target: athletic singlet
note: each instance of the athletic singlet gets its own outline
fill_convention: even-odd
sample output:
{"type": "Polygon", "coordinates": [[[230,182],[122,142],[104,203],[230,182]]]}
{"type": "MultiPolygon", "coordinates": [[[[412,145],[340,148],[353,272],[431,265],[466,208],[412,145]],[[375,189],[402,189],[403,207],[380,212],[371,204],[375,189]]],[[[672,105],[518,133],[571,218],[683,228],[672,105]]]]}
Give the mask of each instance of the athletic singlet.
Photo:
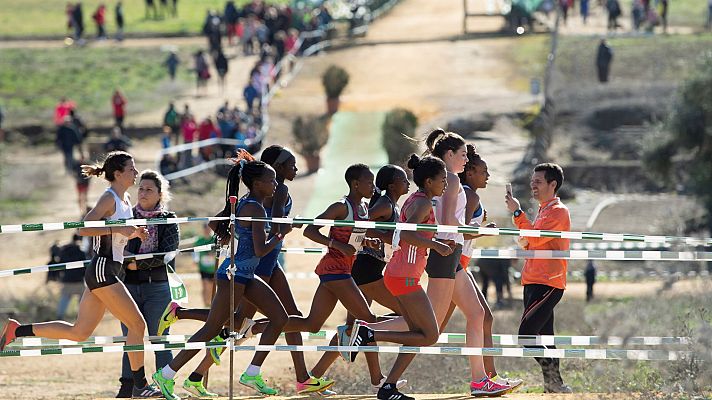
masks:
{"type": "MultiPolygon", "coordinates": [[[[478,208],[474,212],[470,221],[470,226],[481,226],[485,221],[485,217],[486,213],[481,200],[478,208]]],[[[474,240],[470,239],[464,241],[463,246],[462,255],[467,257],[472,258],[472,255],[474,247],[474,240]]],[[[467,185],[463,185],[463,188],[471,189],[467,185]]]]}
{"type": "MultiPolygon", "coordinates": [[[[363,247],[362,243],[365,237],[366,232],[366,228],[340,227],[332,226],[329,231],[328,238],[339,242],[351,244],[357,251],[351,256],[347,256],[334,248],[328,248],[327,254],[323,256],[315,270],[316,275],[339,274],[350,274],[356,255],[363,247]]],[[[368,221],[368,209],[362,202],[357,210],[347,196],[339,200],[344,203],[348,210],[348,214],[345,220],[354,221],[368,221]]]]}
{"type": "MultiPolygon", "coordinates": [[[[459,191],[458,191],[456,207],[454,214],[459,225],[465,225],[465,216],[467,200],[467,197],[461,184],[458,183],[459,191]]],[[[435,213],[437,224],[444,224],[444,219],[442,201],[442,196],[437,196],[432,198],[435,202],[435,213]]],[[[436,238],[443,240],[452,240],[462,245],[464,241],[463,235],[458,233],[439,233],[436,234],[436,238]]]]}
{"type": "MultiPolygon", "coordinates": [[[[279,255],[284,241],[279,241],[275,248],[266,255],[262,257],[256,270],[256,273],[261,276],[270,276],[277,265],[279,255]]],[[[291,211],[292,207],[292,198],[288,193],[288,197],[284,207],[282,217],[287,217],[291,211]]],[[[264,207],[268,218],[272,218],[272,207],[264,207]]],[[[267,223],[265,226],[266,233],[268,238],[271,228],[271,224],[267,223]]]]}
{"type": "MultiPolygon", "coordinates": [[[[405,242],[399,242],[400,246],[395,249],[392,259],[388,263],[385,269],[384,276],[407,278],[420,278],[424,271],[426,266],[426,257],[428,253],[428,249],[411,245],[405,242]]],[[[399,217],[399,222],[406,222],[407,209],[419,198],[427,198],[423,192],[418,191],[409,196],[403,205],[401,213],[399,217]]],[[[433,224],[435,221],[435,214],[431,208],[429,216],[419,223],[433,224]]],[[[417,234],[426,239],[432,240],[435,232],[418,231],[417,234]]]]}
{"type": "MultiPolygon", "coordinates": [[[[381,248],[377,250],[368,247],[362,248],[364,249],[358,253],[361,254],[365,254],[375,258],[378,260],[386,262],[390,260],[393,254],[393,246],[386,243],[382,243],[381,248]]],[[[385,222],[396,222],[399,218],[400,210],[397,204],[396,204],[387,196],[383,196],[389,201],[391,208],[391,217],[385,222]]],[[[389,230],[377,230],[377,231],[385,233],[389,232],[389,230]]]]}
{"type": "MultiPolygon", "coordinates": [[[[97,256],[109,259],[123,264],[124,256],[124,249],[128,241],[128,237],[122,235],[114,232],[113,234],[97,236],[94,237],[94,250],[97,256]]],[[[133,218],[132,206],[127,192],[124,196],[123,202],[111,187],[105,189],[113,196],[115,204],[115,212],[107,220],[129,219],[133,218]]]]}
{"type": "MultiPolygon", "coordinates": [[[[283,209],[283,213],[282,216],[285,217],[289,216],[290,213],[293,205],[291,195],[288,194],[287,202],[286,203],[283,209]]],[[[272,207],[264,207],[266,212],[267,218],[272,217],[272,207]]],[[[268,233],[271,228],[270,223],[266,223],[266,229],[268,233]]]]}
{"type": "MultiPolygon", "coordinates": [[[[242,226],[237,222],[235,225],[235,257],[236,275],[246,278],[252,279],[254,275],[254,271],[259,263],[260,258],[255,255],[252,233],[252,227],[247,228],[242,226]]],[[[250,198],[244,197],[239,200],[234,214],[239,215],[241,208],[247,204],[252,203],[262,206],[259,202],[250,198]]],[[[229,252],[227,257],[221,264],[218,269],[217,274],[226,275],[230,263],[229,252]]]]}

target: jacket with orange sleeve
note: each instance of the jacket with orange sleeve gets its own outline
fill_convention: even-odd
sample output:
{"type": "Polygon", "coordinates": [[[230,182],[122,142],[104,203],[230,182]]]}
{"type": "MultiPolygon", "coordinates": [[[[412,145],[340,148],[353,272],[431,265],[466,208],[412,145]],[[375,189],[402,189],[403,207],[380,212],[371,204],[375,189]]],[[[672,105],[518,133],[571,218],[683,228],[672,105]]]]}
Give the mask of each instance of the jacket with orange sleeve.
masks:
{"type": "MultiPolygon", "coordinates": [[[[540,284],[562,289],[566,289],[567,259],[526,259],[522,272],[521,285],[534,284],[540,284]]],[[[556,231],[570,231],[570,216],[568,208],[557,197],[541,205],[540,206],[538,215],[532,224],[524,213],[512,219],[519,229],[545,230],[556,231]]],[[[545,237],[526,237],[526,250],[569,250],[569,239],[545,237]]]]}

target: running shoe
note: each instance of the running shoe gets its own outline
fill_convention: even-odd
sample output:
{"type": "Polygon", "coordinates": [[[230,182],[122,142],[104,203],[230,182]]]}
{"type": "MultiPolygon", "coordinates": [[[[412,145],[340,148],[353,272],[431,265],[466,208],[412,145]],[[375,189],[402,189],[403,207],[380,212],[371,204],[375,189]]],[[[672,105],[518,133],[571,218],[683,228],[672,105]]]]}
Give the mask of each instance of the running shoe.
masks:
{"type": "Polygon", "coordinates": [[[194,382],[187,379],[183,383],[183,389],[190,393],[198,398],[212,398],[219,397],[219,394],[208,391],[203,384],[202,381],[194,382]]]}
{"type": "Polygon", "coordinates": [[[317,378],[310,376],[310,378],[304,382],[296,382],[296,389],[298,394],[305,394],[319,392],[326,390],[334,384],[334,380],[331,380],[323,377],[321,378],[317,378]]]}
{"type": "Polygon", "coordinates": [[[160,390],[164,397],[168,400],[179,400],[181,399],[178,395],[174,394],[174,389],[175,383],[174,379],[167,379],[162,376],[162,369],[158,369],[152,376],[152,379],[154,383],[160,390]]]}
{"type": "Polygon", "coordinates": [[[415,400],[415,398],[404,394],[399,392],[398,388],[392,387],[387,388],[381,387],[377,394],[377,399],[382,400],[415,400]]]}
{"type": "Polygon", "coordinates": [[[338,394],[338,392],[329,389],[325,389],[325,390],[315,393],[318,395],[322,397],[327,397],[334,396],[338,394]]]}
{"type": "Polygon", "coordinates": [[[245,373],[243,373],[240,378],[239,383],[245,386],[253,389],[259,392],[260,394],[270,396],[277,395],[278,391],[275,389],[268,386],[264,381],[261,374],[254,376],[249,376],[245,373]]]}
{"type": "Polygon", "coordinates": [[[494,382],[488,378],[485,378],[479,382],[471,381],[470,386],[471,395],[475,397],[497,397],[505,394],[511,390],[511,387],[494,382]]]}
{"type": "MultiPolygon", "coordinates": [[[[337,327],[338,343],[339,346],[348,346],[349,340],[349,335],[347,334],[348,326],[346,325],[341,325],[337,327]]],[[[350,362],[350,353],[346,351],[340,351],[339,353],[344,361],[350,362]]]]}
{"type": "MultiPolygon", "coordinates": [[[[349,346],[365,346],[369,344],[374,342],[374,332],[372,329],[365,325],[365,322],[360,320],[355,320],[349,342],[349,346]]],[[[354,362],[358,353],[358,351],[351,352],[350,361],[354,362]]]]}
{"type": "MultiPolygon", "coordinates": [[[[383,377],[379,383],[378,385],[372,385],[372,387],[375,393],[377,393],[380,389],[386,382],[387,377],[383,377]]],[[[403,387],[407,384],[407,380],[403,379],[401,379],[397,381],[396,385],[396,389],[399,389],[403,387]]]]}
{"type": "Polygon", "coordinates": [[[174,323],[178,320],[177,311],[180,307],[177,303],[171,302],[166,308],[163,313],[160,319],[158,328],[157,333],[158,336],[164,335],[165,331],[174,323]]]}
{"type": "Polygon", "coordinates": [[[496,383],[512,387],[508,393],[514,392],[525,382],[521,379],[513,378],[505,378],[499,375],[496,375],[490,379],[496,383]]]}
{"type": "MultiPolygon", "coordinates": [[[[225,351],[226,347],[212,347],[208,349],[212,359],[213,359],[214,364],[219,366],[221,362],[220,359],[221,354],[225,351]]],[[[223,344],[225,343],[225,339],[220,335],[219,335],[212,339],[212,342],[217,342],[223,344]]]]}
{"type": "Polygon", "coordinates": [[[162,394],[160,389],[159,389],[154,385],[148,384],[142,388],[137,388],[134,386],[132,390],[132,394],[131,398],[163,398],[163,394],[162,394]]]}
{"type": "Polygon", "coordinates": [[[16,337],[15,335],[17,327],[20,326],[19,322],[13,319],[8,319],[8,321],[5,325],[0,336],[0,351],[3,351],[7,345],[14,341],[16,337]]]}

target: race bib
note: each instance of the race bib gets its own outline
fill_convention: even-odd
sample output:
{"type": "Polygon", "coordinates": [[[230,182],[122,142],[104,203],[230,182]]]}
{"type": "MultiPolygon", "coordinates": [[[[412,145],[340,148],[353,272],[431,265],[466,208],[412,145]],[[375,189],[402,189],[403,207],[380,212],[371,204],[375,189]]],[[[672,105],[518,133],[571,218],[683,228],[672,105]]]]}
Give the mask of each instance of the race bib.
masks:
{"type": "Polygon", "coordinates": [[[200,264],[207,266],[214,262],[214,258],[212,255],[208,254],[205,254],[200,257],[200,264]]]}
{"type": "Polygon", "coordinates": [[[363,242],[366,236],[366,229],[353,229],[351,234],[349,238],[348,244],[354,247],[357,252],[363,250],[363,242]]]}
{"type": "Polygon", "coordinates": [[[187,290],[183,282],[179,276],[171,266],[167,264],[167,274],[171,295],[172,301],[180,304],[188,302],[188,295],[187,290]]]}

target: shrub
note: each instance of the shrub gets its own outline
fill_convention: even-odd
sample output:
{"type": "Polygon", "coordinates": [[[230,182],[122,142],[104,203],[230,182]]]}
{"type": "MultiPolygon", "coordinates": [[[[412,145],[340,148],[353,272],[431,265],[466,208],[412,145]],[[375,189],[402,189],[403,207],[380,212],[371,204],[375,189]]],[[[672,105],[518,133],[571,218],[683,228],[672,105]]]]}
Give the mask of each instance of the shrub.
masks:
{"type": "Polygon", "coordinates": [[[382,126],[383,138],[382,137],[383,145],[388,155],[389,163],[399,165],[405,165],[410,154],[418,152],[418,146],[415,140],[415,133],[418,123],[417,117],[410,110],[398,108],[392,110],[388,113],[382,126]]]}
{"type": "Polygon", "coordinates": [[[296,141],[296,149],[302,156],[317,156],[322,148],[327,143],[329,135],[328,126],[330,118],[324,114],[320,116],[304,117],[297,117],[292,126],[292,132],[296,141]]]}
{"type": "Polygon", "coordinates": [[[347,85],[349,81],[349,75],[347,71],[340,67],[331,64],[322,76],[322,81],[327,97],[331,99],[339,98],[344,89],[347,85]]]}

